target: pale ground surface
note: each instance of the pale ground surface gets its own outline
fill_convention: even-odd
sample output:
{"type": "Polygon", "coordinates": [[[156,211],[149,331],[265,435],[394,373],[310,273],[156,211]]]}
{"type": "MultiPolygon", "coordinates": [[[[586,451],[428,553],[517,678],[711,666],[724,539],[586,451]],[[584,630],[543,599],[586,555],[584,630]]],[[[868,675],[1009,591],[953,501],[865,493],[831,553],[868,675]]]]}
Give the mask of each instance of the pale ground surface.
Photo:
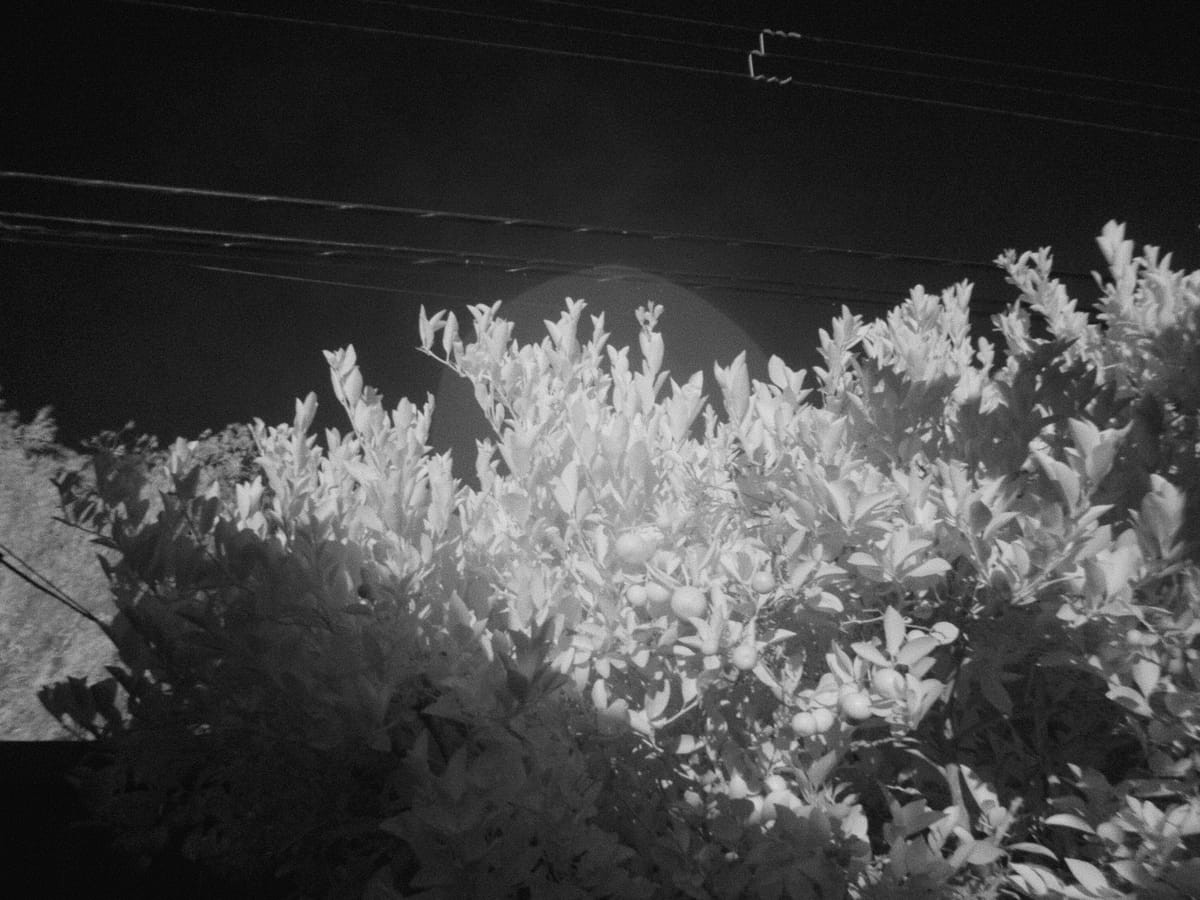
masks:
{"type": "MultiPolygon", "coordinates": [[[[63,605],[25,582],[8,569],[0,566],[0,740],[55,740],[70,736],[41,705],[36,695],[38,688],[73,675],[94,680],[108,676],[103,666],[116,662],[116,650],[98,628],[63,605]]],[[[57,470],[81,468],[87,457],[70,452],[31,454],[22,447],[10,423],[0,418],[0,542],[76,601],[107,622],[114,612],[107,583],[96,556],[101,551],[114,561],[115,554],[90,543],[87,534],[52,519],[60,512],[57,490],[50,480],[57,470]]]]}

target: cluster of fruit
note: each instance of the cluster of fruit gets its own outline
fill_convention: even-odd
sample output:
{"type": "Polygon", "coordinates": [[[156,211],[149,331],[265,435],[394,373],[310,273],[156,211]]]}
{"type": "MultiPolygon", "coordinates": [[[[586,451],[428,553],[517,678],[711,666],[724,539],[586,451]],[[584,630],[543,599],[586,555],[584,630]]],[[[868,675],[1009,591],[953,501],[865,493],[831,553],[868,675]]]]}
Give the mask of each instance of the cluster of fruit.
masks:
{"type": "MultiPolygon", "coordinates": [[[[644,609],[650,617],[656,618],[670,614],[679,620],[704,619],[710,612],[709,592],[722,589],[720,585],[711,586],[708,591],[699,586],[691,584],[668,585],[652,577],[630,583],[624,593],[626,601],[635,609],[644,609]]],[[[642,533],[631,531],[618,535],[613,549],[624,567],[631,569],[641,569],[650,563],[657,549],[656,542],[642,533]]],[[[759,662],[759,652],[749,629],[741,629],[743,637],[732,645],[727,652],[728,662],[741,671],[751,671],[759,662]]],[[[762,595],[772,593],[777,585],[774,576],[768,569],[760,569],[751,576],[747,584],[753,592],[762,595]]],[[[720,649],[718,645],[705,650],[706,655],[715,655],[720,649]]]]}
{"type": "MultiPolygon", "coordinates": [[[[833,727],[835,720],[835,711],[828,706],[814,706],[811,710],[799,711],[792,716],[790,724],[793,732],[802,737],[810,737],[827,732],[833,727]]],[[[872,715],[870,695],[853,685],[847,685],[839,693],[836,709],[849,720],[860,721],[867,719],[872,715]]]]}

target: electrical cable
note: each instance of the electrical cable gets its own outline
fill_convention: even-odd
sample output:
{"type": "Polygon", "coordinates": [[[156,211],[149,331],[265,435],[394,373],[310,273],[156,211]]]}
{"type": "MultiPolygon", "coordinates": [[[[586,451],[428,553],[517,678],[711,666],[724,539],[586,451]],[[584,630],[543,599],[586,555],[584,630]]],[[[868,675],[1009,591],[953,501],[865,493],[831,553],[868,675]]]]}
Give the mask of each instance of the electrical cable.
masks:
{"type": "MultiPolygon", "coordinates": [[[[738,283],[736,277],[722,283],[679,277],[671,280],[678,286],[693,289],[710,289],[763,296],[777,300],[820,304],[838,309],[844,305],[869,306],[891,311],[909,295],[908,291],[845,285],[829,285],[800,281],[787,283],[789,287],[772,289],[738,283]]],[[[93,235],[93,241],[66,240],[30,237],[0,231],[0,243],[21,244],[94,250],[101,249],[169,256],[205,257],[229,260],[237,248],[230,246],[221,252],[175,247],[165,248],[105,243],[100,235],[93,235]]],[[[211,271],[380,292],[442,298],[470,303],[479,302],[481,295],[466,295],[424,290],[392,288],[355,282],[335,281],[193,263],[193,268],[211,271]]],[[[519,269],[508,269],[507,274],[531,273],[584,276],[599,281],[622,281],[638,284],[654,284],[672,274],[642,268],[600,277],[593,269],[604,267],[554,268],[532,264],[519,269]]],[[[248,262],[271,262],[292,265],[340,265],[384,271],[378,266],[365,266],[353,259],[265,257],[258,255],[244,258],[248,262]]],[[[1009,306],[1009,301],[982,297],[977,294],[973,296],[969,316],[982,320],[1009,306]]],[[[448,259],[426,259],[412,264],[463,267],[464,261],[448,259]]],[[[480,268],[497,268],[480,261],[480,268]]],[[[475,260],[468,259],[465,264],[477,264],[475,260]]]]}
{"type": "MultiPolygon", "coordinates": [[[[1143,88],[1193,94],[1200,94],[1200,89],[1077,71],[1027,64],[1015,63],[964,55],[897,47],[889,45],[803,34],[798,36],[815,42],[920,56],[944,60],[1028,71],[1052,76],[1092,80],[1143,88]]],[[[667,20],[719,29],[753,33],[762,31],[754,27],[605,6],[567,0],[526,0],[531,3],[604,12],[633,17],[667,20]]],[[[367,0],[367,2],[385,2],[385,0],[367,0]]]]}
{"type": "MultiPolygon", "coordinates": [[[[833,287],[845,293],[836,295],[818,293],[776,290],[771,291],[736,285],[718,285],[680,280],[677,285],[693,289],[715,288],[740,293],[760,294],[780,299],[813,302],[837,308],[845,304],[865,305],[891,309],[907,295],[903,292],[875,288],[833,287]],[[886,300],[864,294],[873,294],[892,298],[886,300]]],[[[382,292],[440,298],[468,303],[480,302],[481,296],[412,289],[400,289],[354,282],[337,281],[193,263],[193,268],[217,272],[382,292]]],[[[0,234],[0,243],[94,250],[114,250],[165,256],[206,257],[224,260],[231,258],[231,252],[217,252],[174,247],[168,249],[120,244],[114,247],[99,240],[93,242],[34,238],[0,234]]],[[[600,281],[620,280],[635,283],[656,283],[653,272],[642,270],[610,276],[600,277],[584,268],[570,270],[548,269],[530,266],[525,271],[557,275],[582,275],[600,281]]],[[[283,264],[328,266],[337,262],[329,259],[316,260],[253,256],[245,258],[247,262],[271,262],[283,264]]],[[[980,306],[1002,307],[1002,302],[975,299],[972,315],[988,315],[980,306]]],[[[451,260],[429,260],[425,263],[435,267],[455,265],[451,260]]],[[[349,260],[341,260],[342,264],[362,268],[362,264],[349,260]]],[[[805,283],[799,281],[796,287],[805,287],[805,283]]]]}
{"type": "MultiPolygon", "coordinates": [[[[744,247],[821,255],[840,256],[957,267],[995,272],[994,262],[886,251],[686,232],[670,232],[469,213],[454,211],[359,202],[326,200],[260,193],[249,193],[14,171],[0,171],[0,179],[20,180],[80,187],[148,192],[165,195],[217,199],[231,199],[254,203],[270,203],[342,212],[360,211],[422,219],[441,219],[454,222],[527,228],[574,234],[588,234],[640,240],[669,241],[729,247],[744,247]]],[[[1061,272],[1059,277],[1091,279],[1091,273],[1061,272]]]]}
{"type": "Polygon", "coordinates": [[[107,635],[111,629],[86,607],[67,594],[52,581],[42,574],[29,563],[4,544],[0,542],[0,565],[8,569],[21,579],[34,588],[66,606],[74,612],[101,628],[107,635]],[[19,565],[14,565],[10,560],[14,561],[19,565]]]}
{"type": "MultiPolygon", "coordinates": [[[[1200,116],[1200,111],[1161,104],[999,81],[995,79],[975,78],[941,72],[930,72],[838,60],[772,50],[771,56],[796,61],[817,63],[834,67],[1006,90],[1011,90],[1060,98],[1166,112],[1189,116],[1200,116]]],[[[550,21],[422,4],[384,0],[356,0],[356,2],[393,9],[408,9],[492,21],[601,35],[739,54],[746,52],[744,48],[692,41],[550,21]]],[[[797,33],[768,30],[759,33],[760,49],[762,53],[762,34],[767,34],[820,41],[797,33]]],[[[900,53],[909,53],[903,49],[877,47],[900,53]]],[[[972,60],[977,63],[988,64],[985,60],[972,60]]],[[[926,55],[919,51],[910,51],[915,54],[926,55]]]]}
{"type": "MultiPolygon", "coordinates": [[[[319,257],[337,256],[343,259],[415,257],[397,260],[414,265],[453,265],[497,269],[513,274],[527,271],[563,276],[603,265],[592,261],[569,261],[395,245],[373,244],[198,228],[0,211],[0,242],[55,244],[55,237],[65,237],[77,246],[81,238],[94,245],[126,247],[134,239],[152,242],[161,245],[166,237],[194,244],[205,241],[207,249],[253,251],[260,245],[277,250],[289,250],[319,257]],[[47,226],[66,224],[105,229],[110,231],[73,231],[57,233],[47,226]],[[39,223],[31,226],[12,225],[7,218],[39,223]]],[[[876,289],[820,285],[784,279],[771,279],[667,269],[641,268],[627,280],[662,278],[686,287],[704,287],[756,294],[791,297],[801,295],[810,287],[856,293],[841,300],[894,306],[894,300],[883,301],[861,295],[868,293],[880,293],[895,298],[897,294],[876,289]]]]}
{"type": "Polygon", "coordinates": [[[558,6],[584,9],[590,11],[597,11],[667,21],[740,31],[753,33],[759,30],[751,27],[728,23],[724,23],[666,14],[631,10],[606,6],[602,6],[590,3],[572,2],[568,0],[529,0],[529,2],[558,6]]]}
{"type": "Polygon", "coordinates": [[[785,86],[808,87],[880,99],[897,100],[947,108],[1011,116],[1025,119],[1094,128],[1114,132],[1200,143],[1200,135],[1196,136],[1076,119],[937,99],[858,88],[852,88],[799,80],[789,76],[783,77],[754,74],[753,53],[749,57],[750,76],[753,80],[785,86]]]}
{"type": "MultiPolygon", "coordinates": [[[[549,20],[518,17],[445,6],[434,6],[399,0],[354,0],[360,4],[455,16],[595,34],[733,53],[745,53],[745,48],[695,41],[681,41],[676,38],[599,28],[549,20]]],[[[1192,89],[1072,71],[966,56],[807,35],[795,31],[759,30],[760,42],[763,34],[791,37],[798,40],[883,51],[889,53],[915,56],[1046,74],[1060,78],[1075,78],[1161,90],[1196,92],[1192,89]]],[[[880,66],[787,53],[771,53],[786,59],[814,62],[866,71],[942,80],[949,82],[1032,92],[1054,96],[1195,115],[1197,110],[1095,95],[1016,84],[989,78],[969,78],[943,72],[923,72],[889,66],[880,66]]],[[[701,19],[692,19],[551,0],[529,0],[580,8],[708,26],[754,32],[749,26],[709,22],[701,19]]]]}
{"type": "Polygon", "coordinates": [[[637,33],[577,25],[569,23],[519,17],[406,2],[393,3],[386,0],[355,0],[359,3],[395,9],[407,9],[423,12],[439,13],[475,19],[482,19],[520,25],[530,25],[554,29],[579,32],[681,46],[697,49],[715,50],[739,55],[745,52],[744,48],[725,46],[637,33]]]}
{"type": "Polygon", "coordinates": [[[820,43],[824,43],[901,53],[950,61],[996,66],[1057,76],[1119,84],[1142,88],[1200,95],[1200,91],[1193,87],[1176,86],[1119,77],[1052,68],[1034,65],[1000,61],[933,51],[926,51],[841,39],[804,35],[797,36],[820,43]]]}
{"type": "Polygon", "coordinates": [[[686,72],[694,74],[715,75],[742,79],[746,76],[739,71],[715,69],[656,61],[630,58],[551,48],[434,34],[397,29],[291,17],[242,11],[217,9],[156,0],[107,0],[107,2],[243,19],[318,27],[384,36],[404,37],[500,49],[539,53],[563,57],[623,63],[686,72]]]}
{"type": "MultiPolygon", "coordinates": [[[[379,35],[438,41],[492,48],[546,54],[565,57],[639,65],[688,73],[743,78],[744,74],[737,71],[569,50],[396,29],[234,10],[228,10],[155,0],[107,0],[114,3],[254,20],[319,27],[379,35]]],[[[1151,137],[1200,142],[1200,138],[1177,133],[1114,125],[1100,122],[1024,112],[1001,108],[870,90],[810,81],[755,75],[753,69],[753,51],[750,57],[750,80],[812,88],[880,99],[898,100],[969,111],[995,114],[1151,137]]]]}
{"type": "MultiPolygon", "coordinates": [[[[360,283],[323,280],[268,272],[236,269],[224,267],[195,265],[195,268],[211,271],[306,283],[400,294],[413,294],[425,297],[437,297],[462,301],[469,304],[480,302],[480,297],[407,289],[398,289],[360,283]]],[[[889,302],[861,296],[857,297],[790,293],[788,299],[811,301],[838,308],[845,304],[881,306],[890,309],[903,299],[904,295],[899,292],[888,292],[878,289],[867,289],[872,293],[892,295],[895,299],[889,302]]],[[[598,281],[623,280],[650,284],[650,279],[638,277],[638,273],[630,273],[610,278],[597,278],[598,281]]],[[[681,283],[681,287],[690,286],[681,283]]]]}
{"type": "Polygon", "coordinates": [[[275,273],[216,266],[193,264],[194,268],[208,271],[306,283],[349,288],[377,292],[438,298],[461,301],[470,304],[479,302],[479,298],[466,295],[432,291],[388,287],[361,283],[308,278],[275,273]]]}
{"type": "MultiPolygon", "coordinates": [[[[786,54],[768,53],[765,48],[764,36],[803,38],[801,34],[766,29],[760,32],[758,48],[747,55],[748,71],[752,79],[782,86],[817,87],[832,91],[882,99],[897,100],[976,112],[992,113],[1027,119],[1101,129],[1114,132],[1200,143],[1200,135],[1191,135],[1068,117],[906,94],[800,80],[791,76],[765,75],[755,71],[755,59],[790,59],[786,54]]],[[[1194,111],[1172,108],[1163,108],[1188,115],[1195,115],[1194,111]]],[[[907,74],[918,75],[922,73],[912,72],[907,74]]],[[[1083,95],[1074,95],[1082,99],[1083,95]]]]}
{"type": "MultiPolygon", "coordinates": [[[[817,63],[837,68],[843,68],[983,87],[1037,94],[1052,97],[1172,113],[1200,118],[1200,110],[1089,94],[998,81],[991,79],[972,78],[956,75],[920,71],[836,60],[826,58],[771,51],[767,56],[801,62],[817,63]]],[[[987,107],[999,111],[1004,111],[997,108],[987,107]]]]}

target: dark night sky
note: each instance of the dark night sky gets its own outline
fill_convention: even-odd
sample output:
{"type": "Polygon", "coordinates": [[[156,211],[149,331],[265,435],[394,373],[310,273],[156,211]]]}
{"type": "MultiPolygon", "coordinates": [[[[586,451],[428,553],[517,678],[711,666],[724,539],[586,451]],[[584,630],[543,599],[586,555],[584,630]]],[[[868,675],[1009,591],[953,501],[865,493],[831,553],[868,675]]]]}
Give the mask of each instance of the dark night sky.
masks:
{"type": "MultiPolygon", "coordinates": [[[[503,4],[430,0],[430,5],[487,14],[487,19],[364,0],[264,4],[196,0],[194,6],[368,26],[372,32],[162,8],[166,4],[40,0],[7,4],[0,26],[0,170],[386,205],[661,232],[685,232],[964,261],[961,265],[587,233],[84,187],[0,177],[0,239],[0,279],[0,380],[7,403],[27,414],[51,403],[68,443],[130,419],[165,439],[259,416],[272,423],[290,419],[292,399],[316,388],[323,404],[317,425],[342,425],[320,351],[354,342],[367,377],[391,402],[436,388],[438,369],[414,352],[416,308],[515,298],[556,274],[411,261],[415,256],[363,252],[335,257],[179,240],[167,232],[116,239],[117,229],[61,219],[98,220],[561,261],[579,269],[608,264],[710,277],[689,289],[791,365],[812,367],[815,333],[843,303],[873,317],[917,282],[936,290],[965,278],[976,281],[981,314],[1012,298],[998,275],[981,266],[1004,249],[1053,245],[1060,270],[1084,274],[1102,265],[1093,238],[1109,218],[1127,221],[1131,237],[1175,251],[1176,266],[1200,267],[1200,93],[1032,72],[1027,65],[1184,87],[1195,87],[1195,30],[1182,3],[1140,3],[1126,20],[1102,19],[1079,3],[999,4],[935,3],[645,3],[605,0],[602,7],[677,15],[730,27],[622,14],[590,5],[523,0],[503,4]],[[826,62],[770,60],[802,80],[1071,118],[1190,137],[1164,137],[749,79],[745,61],[760,28],[780,28],[852,43],[804,43],[826,62]],[[714,74],[467,43],[489,41],[711,69],[714,74]],[[869,49],[865,43],[996,60],[998,66],[869,49]],[[928,78],[932,73],[1009,84],[1009,88],[928,78]],[[457,37],[457,42],[405,37],[398,30],[457,37]],[[288,280],[217,271],[200,265],[282,275],[288,280]],[[508,21],[501,16],[576,26],[573,30],[508,21]],[[845,63],[926,73],[922,76],[872,71],[845,63]],[[794,285],[764,294],[764,279],[794,285]],[[1105,103],[1047,91],[1108,97],[1105,103]]],[[[1072,293],[1090,301],[1095,287],[1073,278],[1072,293]]]]}

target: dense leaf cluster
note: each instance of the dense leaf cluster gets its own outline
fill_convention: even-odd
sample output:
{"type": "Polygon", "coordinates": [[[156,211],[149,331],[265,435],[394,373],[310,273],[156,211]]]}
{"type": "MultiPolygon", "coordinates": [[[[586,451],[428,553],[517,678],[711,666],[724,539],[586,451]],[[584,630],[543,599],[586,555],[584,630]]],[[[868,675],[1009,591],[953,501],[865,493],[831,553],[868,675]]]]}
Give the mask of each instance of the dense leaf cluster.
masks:
{"type": "Polygon", "coordinates": [[[348,348],[325,354],[351,431],[309,435],[317,397],[298,402],[292,425],[253,425],[254,459],[242,434],[208,457],[201,442],[177,441],[161,464],[161,508],[151,520],[143,475],[100,452],[95,486],[63,484],[66,517],[122,554],[108,572],[119,612],[109,629],[125,664],[99,685],[72,681],[44,694],[49,709],[101,737],[109,755],[87,778],[95,813],[148,858],[174,852],[230,883],[272,882],[298,896],[443,897],[902,897],[931,896],[1192,897],[1200,890],[1200,575],[1196,507],[1200,491],[1200,273],[1176,273],[1153,247],[1137,258],[1121,227],[1110,223],[1099,240],[1111,273],[1091,319],[1051,276],[1048,250],[999,258],[1020,296],[995,321],[1000,347],[969,335],[969,284],[932,296],[919,288],[884,319],[867,324],[847,312],[822,334],[815,404],[802,373],[773,357],[767,384],[750,380],[743,356],[713,370],[726,416],[708,406],[701,372],[680,383],[664,372],[658,307],[640,309],[640,366],[607,342],[602,315],[581,340],[582,302],[571,302],[540,344],[519,345],[496,307],[472,307],[472,335],[464,337],[453,314],[421,315],[422,349],[470,381],[495,436],[478,447],[479,490],[461,486],[427,444],[432,404],[385,409],[348,348]]]}

